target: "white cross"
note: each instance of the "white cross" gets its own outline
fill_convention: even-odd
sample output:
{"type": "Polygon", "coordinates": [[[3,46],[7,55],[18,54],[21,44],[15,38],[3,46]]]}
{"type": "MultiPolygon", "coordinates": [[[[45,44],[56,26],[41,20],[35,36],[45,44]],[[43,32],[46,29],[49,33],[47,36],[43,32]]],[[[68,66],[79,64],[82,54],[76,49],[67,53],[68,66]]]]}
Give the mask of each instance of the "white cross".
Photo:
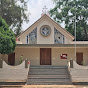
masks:
{"type": "Polygon", "coordinates": [[[47,9],[48,9],[45,5],[42,11],[42,12],[46,14],[47,13],[47,9]]]}

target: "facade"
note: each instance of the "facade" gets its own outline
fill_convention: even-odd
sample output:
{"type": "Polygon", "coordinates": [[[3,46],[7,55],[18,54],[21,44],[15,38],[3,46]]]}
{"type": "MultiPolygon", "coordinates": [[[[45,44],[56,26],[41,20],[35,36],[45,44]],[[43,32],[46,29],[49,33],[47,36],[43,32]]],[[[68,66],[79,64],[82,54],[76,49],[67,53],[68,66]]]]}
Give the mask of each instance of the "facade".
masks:
{"type": "Polygon", "coordinates": [[[16,42],[18,43],[14,52],[15,53],[8,55],[10,56],[5,55],[3,59],[8,63],[11,64],[15,64],[15,65],[19,64],[19,60],[21,55],[22,55],[24,59],[28,59],[31,63],[31,65],[47,65],[62,66],[66,66],[68,61],[71,59],[78,61],[76,62],[81,65],[81,64],[85,63],[86,66],[88,63],[88,53],[87,55],[88,49],[88,42],[76,42],[77,43],[76,52],[76,60],[75,58],[75,46],[74,44],[76,43],[72,40],[74,40],[74,36],[73,36],[67,31],[54,21],[48,16],[45,13],[43,16],[32,25],[26,30],[17,37],[17,39],[20,40],[16,42]]]}

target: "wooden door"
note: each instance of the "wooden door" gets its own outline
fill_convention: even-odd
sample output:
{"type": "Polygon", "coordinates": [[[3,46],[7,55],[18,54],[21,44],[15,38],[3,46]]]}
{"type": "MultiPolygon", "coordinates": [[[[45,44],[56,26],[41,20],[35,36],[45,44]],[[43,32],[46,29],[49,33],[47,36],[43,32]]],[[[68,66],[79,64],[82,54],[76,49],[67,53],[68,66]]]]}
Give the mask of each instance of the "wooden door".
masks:
{"type": "Polygon", "coordinates": [[[51,65],[51,48],[40,48],[40,65],[51,65]]]}
{"type": "Polygon", "coordinates": [[[15,53],[12,53],[8,55],[8,64],[11,65],[15,65],[15,53]]]}
{"type": "Polygon", "coordinates": [[[76,54],[77,64],[82,65],[83,59],[83,53],[81,52],[77,52],[76,54]]]}

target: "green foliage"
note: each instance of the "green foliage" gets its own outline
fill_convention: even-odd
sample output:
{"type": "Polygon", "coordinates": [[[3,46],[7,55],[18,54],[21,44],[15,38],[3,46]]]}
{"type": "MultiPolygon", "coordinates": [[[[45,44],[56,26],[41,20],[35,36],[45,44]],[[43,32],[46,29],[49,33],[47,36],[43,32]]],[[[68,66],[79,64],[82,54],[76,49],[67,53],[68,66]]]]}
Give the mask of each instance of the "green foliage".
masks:
{"type": "Polygon", "coordinates": [[[27,22],[30,20],[28,20],[27,5],[28,0],[0,0],[0,15],[4,20],[5,18],[5,20],[11,29],[13,29],[13,32],[17,35],[20,33],[22,28],[21,29],[23,22],[27,22]]]}
{"type": "Polygon", "coordinates": [[[75,16],[76,14],[76,19],[77,33],[77,40],[82,41],[88,41],[88,0],[53,0],[54,4],[55,2],[55,7],[49,11],[51,16],[53,17],[56,22],[60,23],[64,22],[65,23],[65,27],[68,31],[74,35],[74,33],[75,27],[74,29],[75,16]]]}
{"type": "Polygon", "coordinates": [[[21,64],[23,61],[23,55],[21,55],[19,60],[19,64],[21,64]]]}
{"type": "Polygon", "coordinates": [[[0,17],[0,53],[3,54],[8,54],[13,52],[15,48],[16,44],[16,40],[14,34],[9,28],[5,21],[5,20],[0,17]]]}

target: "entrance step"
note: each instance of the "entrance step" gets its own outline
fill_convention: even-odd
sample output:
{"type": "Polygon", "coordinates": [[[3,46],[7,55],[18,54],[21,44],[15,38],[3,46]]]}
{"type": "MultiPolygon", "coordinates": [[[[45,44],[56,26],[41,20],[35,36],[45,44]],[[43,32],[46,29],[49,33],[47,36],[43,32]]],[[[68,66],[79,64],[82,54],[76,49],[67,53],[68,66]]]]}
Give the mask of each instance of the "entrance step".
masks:
{"type": "Polygon", "coordinates": [[[70,79],[70,76],[68,72],[67,67],[63,66],[31,66],[28,74],[27,85],[72,85],[72,83],[70,79]]]}
{"type": "Polygon", "coordinates": [[[40,79],[45,79],[52,78],[52,79],[56,78],[57,79],[61,79],[59,78],[66,79],[70,77],[67,75],[29,75],[28,78],[31,79],[35,79],[33,78],[40,79]]]}
{"type": "Polygon", "coordinates": [[[39,69],[40,68],[44,69],[49,68],[53,68],[51,69],[57,68],[62,69],[63,68],[67,68],[67,66],[57,66],[45,65],[40,65],[38,66],[32,66],[29,68],[34,68],[39,69]]]}

